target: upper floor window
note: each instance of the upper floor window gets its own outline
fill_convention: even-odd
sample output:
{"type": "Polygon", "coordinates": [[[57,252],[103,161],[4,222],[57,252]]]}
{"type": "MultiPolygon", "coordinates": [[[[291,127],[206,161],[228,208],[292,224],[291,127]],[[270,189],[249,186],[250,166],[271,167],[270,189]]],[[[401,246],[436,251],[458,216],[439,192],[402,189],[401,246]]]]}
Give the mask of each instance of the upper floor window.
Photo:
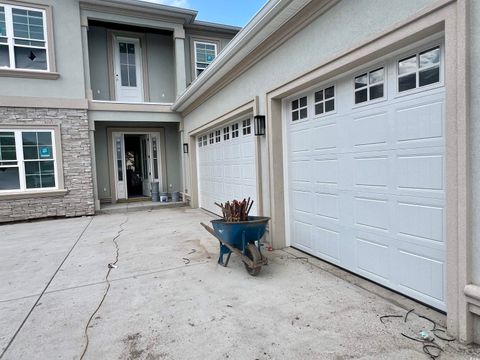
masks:
{"type": "Polygon", "coordinates": [[[217,55],[217,45],[213,43],[200,42],[194,41],[195,53],[195,72],[197,78],[215,58],[217,55]]]}
{"type": "Polygon", "coordinates": [[[367,72],[356,77],[355,78],[355,104],[358,104],[372,100],[382,98],[384,97],[384,91],[385,71],[383,67],[367,72]]]}
{"type": "Polygon", "coordinates": [[[314,96],[315,104],[315,115],[323,114],[335,111],[335,89],[334,85],[329,87],[325,88],[315,92],[314,96]]]}
{"type": "Polygon", "coordinates": [[[412,55],[399,61],[398,62],[398,91],[401,92],[429,85],[440,82],[440,62],[441,56],[440,47],[438,46],[428,50],[412,55]]]}
{"type": "Polygon", "coordinates": [[[50,130],[6,130],[0,129],[0,192],[17,191],[26,191],[36,189],[53,189],[57,188],[56,170],[56,160],[54,144],[54,131],[50,130]]]}
{"type": "Polygon", "coordinates": [[[0,68],[15,69],[40,70],[49,71],[46,17],[46,11],[41,9],[35,9],[4,4],[0,3],[0,68]]]}

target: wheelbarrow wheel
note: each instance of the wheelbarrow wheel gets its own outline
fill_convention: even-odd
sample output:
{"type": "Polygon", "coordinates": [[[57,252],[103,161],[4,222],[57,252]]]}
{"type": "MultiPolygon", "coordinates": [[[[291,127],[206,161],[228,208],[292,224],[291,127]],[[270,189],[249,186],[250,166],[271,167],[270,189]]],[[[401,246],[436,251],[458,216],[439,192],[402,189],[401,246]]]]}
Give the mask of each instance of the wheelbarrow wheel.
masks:
{"type": "MultiPolygon", "coordinates": [[[[258,249],[254,244],[250,243],[249,243],[246,248],[246,256],[255,263],[258,263],[261,259],[261,255],[258,249]]],[[[252,276],[256,276],[260,273],[261,267],[262,266],[259,266],[252,268],[247,265],[247,263],[244,263],[246,269],[248,273],[252,276]]]]}

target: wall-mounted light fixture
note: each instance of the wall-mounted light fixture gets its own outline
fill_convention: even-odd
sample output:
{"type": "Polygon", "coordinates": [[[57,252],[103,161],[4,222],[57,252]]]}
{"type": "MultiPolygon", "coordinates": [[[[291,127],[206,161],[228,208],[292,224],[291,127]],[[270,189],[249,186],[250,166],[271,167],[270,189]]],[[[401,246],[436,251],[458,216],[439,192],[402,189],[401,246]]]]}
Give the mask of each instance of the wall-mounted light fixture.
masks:
{"type": "Polygon", "coordinates": [[[184,143],[183,146],[183,152],[184,154],[188,154],[189,152],[189,145],[188,143],[184,143]]]}
{"type": "Polygon", "coordinates": [[[261,136],[265,135],[266,121],[266,117],[263,115],[257,115],[255,116],[254,117],[254,134],[257,136],[261,136]]]}

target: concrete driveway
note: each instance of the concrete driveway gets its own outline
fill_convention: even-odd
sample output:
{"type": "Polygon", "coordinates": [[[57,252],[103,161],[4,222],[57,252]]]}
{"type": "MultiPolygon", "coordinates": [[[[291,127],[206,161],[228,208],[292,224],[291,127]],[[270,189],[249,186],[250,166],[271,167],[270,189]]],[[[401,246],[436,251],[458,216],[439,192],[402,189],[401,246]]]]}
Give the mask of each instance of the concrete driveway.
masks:
{"type": "MultiPolygon", "coordinates": [[[[85,351],[84,359],[394,359],[430,359],[422,352],[422,344],[408,339],[400,333],[416,336],[420,330],[432,326],[428,321],[411,314],[406,323],[400,318],[386,318],[382,324],[379,317],[388,314],[404,315],[409,308],[415,307],[417,313],[427,315],[440,323],[444,321],[443,316],[409,300],[291,249],[268,252],[270,263],[256,279],[248,275],[239,260],[233,256],[227,269],[216,265],[218,250],[217,241],[198,224],[211,219],[201,211],[186,209],[167,209],[155,211],[5,225],[0,227],[0,346],[2,359],[79,359],[85,351]],[[117,253],[118,245],[118,261],[109,274],[110,288],[105,280],[109,264],[115,261],[117,253]]],[[[436,339],[444,351],[441,359],[480,359],[480,349],[436,339]]]]}

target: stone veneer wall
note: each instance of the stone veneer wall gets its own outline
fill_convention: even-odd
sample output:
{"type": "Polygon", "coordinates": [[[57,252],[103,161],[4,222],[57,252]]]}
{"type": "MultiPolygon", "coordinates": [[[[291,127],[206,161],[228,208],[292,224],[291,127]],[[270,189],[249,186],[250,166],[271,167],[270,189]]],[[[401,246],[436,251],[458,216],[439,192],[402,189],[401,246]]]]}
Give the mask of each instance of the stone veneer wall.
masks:
{"type": "Polygon", "coordinates": [[[91,148],[89,138],[87,110],[64,109],[22,108],[0,107],[0,124],[16,126],[29,125],[38,125],[40,130],[42,125],[60,125],[63,162],[63,174],[58,174],[64,178],[64,187],[67,193],[59,196],[36,197],[35,194],[17,199],[2,199],[0,194],[0,223],[5,222],[50,217],[70,217],[94,214],[94,202],[91,159],[90,154],[91,148]]]}

